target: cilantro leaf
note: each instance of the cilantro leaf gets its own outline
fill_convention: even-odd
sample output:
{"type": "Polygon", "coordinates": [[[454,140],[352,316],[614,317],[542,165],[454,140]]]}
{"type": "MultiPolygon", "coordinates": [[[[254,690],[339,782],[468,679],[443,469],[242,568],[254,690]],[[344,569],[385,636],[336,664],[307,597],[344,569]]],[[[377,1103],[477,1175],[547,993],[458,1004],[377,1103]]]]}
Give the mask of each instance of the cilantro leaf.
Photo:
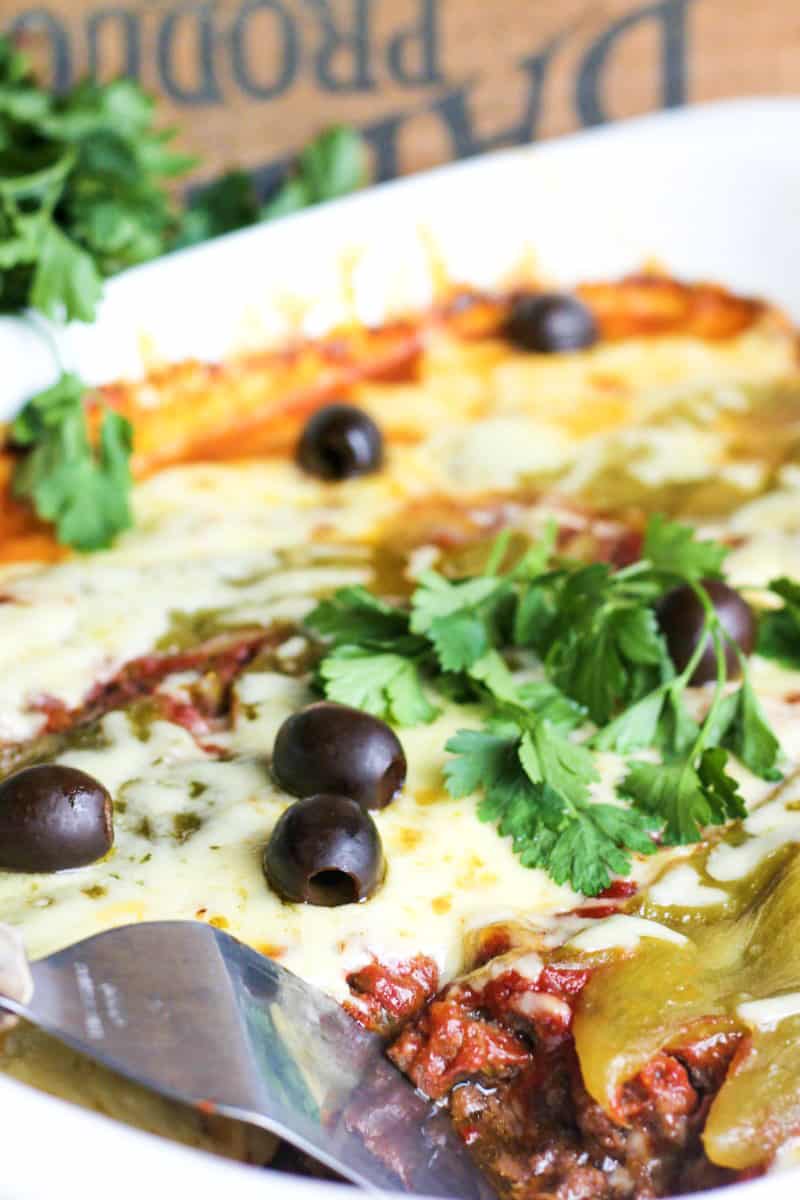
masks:
{"type": "Polygon", "coordinates": [[[97,452],[91,447],[82,400],[84,388],[77,376],[65,373],[56,384],[35,396],[28,402],[11,426],[12,437],[28,451],[16,467],[12,483],[14,495],[30,500],[40,517],[55,524],[58,541],[82,551],[93,551],[110,545],[117,533],[130,526],[132,519],[129,504],[131,481],[129,462],[132,445],[132,427],[126,419],[110,410],[105,411],[101,419],[97,452]]]}
{"type": "Polygon", "coordinates": [[[383,601],[359,585],[338,589],[333,596],[320,602],[305,619],[305,625],[321,636],[331,638],[334,645],[352,643],[392,649],[408,646],[414,651],[424,648],[423,640],[409,638],[409,616],[407,612],[383,601]]]}
{"type": "Polygon", "coordinates": [[[608,887],[614,875],[627,875],[631,865],[631,851],[647,855],[654,853],[657,848],[649,833],[654,823],[645,815],[629,809],[601,803],[587,803],[579,807],[573,820],[565,824],[549,853],[549,873],[556,883],[572,882],[574,889],[590,896],[596,895],[608,887]]]}
{"type": "Polygon", "coordinates": [[[683,579],[699,579],[719,576],[724,559],[729,552],[727,547],[710,540],[698,540],[693,527],[666,519],[661,515],[657,514],[650,517],[646,529],[642,555],[656,570],[678,576],[683,579]]]}
{"type": "Polygon", "coordinates": [[[658,728],[665,702],[666,694],[664,689],[657,689],[624,711],[596,734],[592,739],[592,744],[595,748],[624,754],[650,746],[656,742],[658,728]]]}
{"type": "Polygon", "coordinates": [[[466,670],[485,654],[489,648],[491,639],[488,624],[490,613],[482,610],[488,601],[495,601],[507,585],[493,576],[483,576],[468,580],[454,582],[433,571],[426,571],[421,576],[412,598],[410,627],[412,632],[427,636],[432,644],[442,669],[448,671],[466,670]]]}
{"type": "Polygon", "coordinates": [[[408,726],[432,721],[438,712],[426,698],[417,662],[392,652],[377,652],[354,645],[340,645],[333,650],[319,663],[318,674],[327,697],[338,702],[362,709],[378,717],[408,726]]]}
{"type": "Polygon", "coordinates": [[[64,372],[54,384],[30,398],[11,424],[11,437],[18,446],[30,446],[49,431],[55,429],[67,418],[74,413],[80,411],[85,388],[80,378],[73,373],[64,372]]]}
{"type": "MultiPolygon", "coordinates": [[[[684,698],[684,684],[677,680],[672,682],[666,691],[665,702],[655,743],[666,756],[684,755],[695,743],[700,735],[700,727],[688,711],[684,698]]],[[[713,740],[709,735],[708,744],[713,745],[713,740]]]]}
{"type": "Polygon", "coordinates": [[[776,660],[790,668],[800,668],[800,585],[785,577],[772,580],[768,589],[784,601],[783,608],[776,610],[769,610],[761,614],[758,633],[757,652],[764,657],[776,660]]]}
{"type": "Polygon", "coordinates": [[[444,771],[448,792],[455,798],[462,798],[482,789],[489,795],[515,758],[519,739],[516,730],[510,735],[483,730],[459,730],[446,744],[445,749],[455,756],[446,763],[444,771]]]}
{"type": "Polygon", "coordinates": [[[532,722],[522,735],[519,752],[520,761],[528,777],[535,783],[545,783],[572,802],[579,802],[587,798],[590,783],[600,779],[591,754],[586,747],[570,740],[567,736],[548,721],[540,719],[532,722]]]}
{"type": "Polygon", "coordinates": [[[259,204],[253,180],[250,174],[241,170],[230,170],[204,187],[193,192],[182,216],[180,229],[175,242],[176,249],[199,243],[208,239],[252,225],[259,219],[259,204]]]}
{"type": "Polygon", "coordinates": [[[262,208],[260,215],[262,219],[270,219],[291,214],[309,206],[342,197],[358,189],[364,184],[367,175],[366,146],[360,135],[350,126],[338,125],[324,131],[303,150],[295,163],[294,170],[262,208]]]}
{"type": "Polygon", "coordinates": [[[600,726],[607,724],[623,708],[635,703],[672,674],[673,669],[652,609],[619,595],[609,569],[598,564],[599,569],[585,568],[575,573],[562,591],[558,618],[550,632],[552,642],[544,660],[548,675],[559,688],[586,708],[593,721],[600,726]]]}
{"type": "Polygon", "coordinates": [[[512,839],[513,849],[525,867],[543,867],[558,884],[568,883],[582,894],[595,895],[609,885],[613,874],[629,871],[631,851],[649,854],[656,848],[647,831],[653,825],[648,815],[590,801],[587,786],[596,777],[588,752],[559,734],[547,721],[529,723],[525,730],[508,724],[481,731],[459,731],[445,746],[455,757],[444,766],[448,790],[456,799],[483,790],[477,814],[482,821],[497,823],[499,833],[512,839]]]}
{"type": "Polygon", "coordinates": [[[715,817],[709,824],[721,824],[728,820],[743,818],[747,815],[747,809],[739,790],[737,781],[726,772],[728,754],[720,746],[704,750],[697,768],[697,773],[715,817]]]}
{"type": "Polygon", "coordinates": [[[775,766],[780,748],[779,742],[768,724],[761,705],[749,680],[746,676],[741,686],[733,695],[731,718],[722,738],[722,744],[728,748],[755,774],[767,780],[778,781],[782,776],[775,766]]]}
{"type": "Polygon", "coordinates": [[[543,657],[551,641],[550,632],[557,617],[557,608],[552,588],[540,584],[531,586],[524,591],[516,608],[513,625],[513,640],[515,645],[530,647],[543,657]]]}
{"type": "Polygon", "coordinates": [[[705,750],[696,768],[690,760],[668,764],[634,762],[620,785],[620,792],[631,800],[640,810],[664,822],[664,842],[673,845],[692,843],[701,840],[703,827],[722,824],[730,819],[744,816],[746,811],[736,783],[725,771],[727,753],[719,747],[705,750]]]}
{"type": "Polygon", "coordinates": [[[50,317],[58,320],[63,315],[87,322],[92,320],[102,291],[102,280],[92,257],[52,222],[46,226],[39,246],[38,259],[35,265],[30,287],[30,304],[50,317]]]}
{"type": "Polygon", "coordinates": [[[469,677],[484,686],[496,701],[518,704],[520,700],[519,692],[511,673],[499,653],[495,650],[489,650],[469,667],[469,677]]]}
{"type": "Polygon", "coordinates": [[[516,690],[516,702],[528,713],[547,720],[552,725],[568,731],[576,728],[586,721],[586,711],[547,680],[535,680],[519,685],[516,690]]]}

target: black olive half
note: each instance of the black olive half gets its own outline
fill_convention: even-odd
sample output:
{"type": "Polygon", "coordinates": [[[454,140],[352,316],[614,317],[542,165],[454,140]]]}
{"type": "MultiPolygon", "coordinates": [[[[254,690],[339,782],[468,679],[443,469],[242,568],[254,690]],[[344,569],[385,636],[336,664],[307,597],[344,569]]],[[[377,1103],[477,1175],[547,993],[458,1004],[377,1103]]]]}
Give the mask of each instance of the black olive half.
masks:
{"type": "MultiPolygon", "coordinates": [[[[680,672],[687,666],[698,644],[705,618],[703,606],[691,587],[684,585],[667,594],[658,609],[658,621],[675,668],[680,672]]],[[[754,648],[756,637],[756,624],[752,610],[738,592],[718,580],[705,580],[702,584],[710,599],[723,628],[735,646],[726,641],[725,656],[728,679],[737,679],[742,672],[736,647],[747,656],[754,648]]],[[[705,648],[689,683],[695,686],[717,679],[716,658],[712,639],[707,635],[705,648]]]]}
{"type": "Polygon", "coordinates": [[[595,319],[590,309],[576,297],[563,293],[524,293],[514,298],[504,326],[505,336],[517,347],[527,351],[542,353],[553,353],[575,351],[589,347],[598,340],[599,332],[595,319]]]}
{"type": "Polygon", "coordinates": [[[365,412],[351,405],[333,404],[316,411],[307,422],[297,449],[297,463],[305,471],[328,481],[337,481],[379,470],[383,460],[383,442],[381,432],[373,420],[365,412]]]}
{"type": "Polygon", "coordinates": [[[345,795],[356,801],[365,809],[379,809],[388,805],[406,780],[406,758],[398,738],[386,723],[371,715],[344,705],[324,701],[311,705],[289,717],[279,729],[274,746],[272,768],[276,780],[285,791],[301,797],[323,792],[345,795]]]}
{"type": "Polygon", "coordinates": [[[113,843],[112,802],[107,790],[93,777],[75,768],[57,764],[33,765],[17,772],[0,783],[0,869],[24,872],[49,872],[88,865],[107,854],[113,843]]]}
{"type": "Polygon", "coordinates": [[[359,902],[368,898],[381,883],[384,873],[384,860],[381,840],[373,819],[354,800],[339,795],[319,794],[296,801],[280,817],[265,848],[263,866],[268,883],[283,899],[295,902],[330,907],[359,902]]]}

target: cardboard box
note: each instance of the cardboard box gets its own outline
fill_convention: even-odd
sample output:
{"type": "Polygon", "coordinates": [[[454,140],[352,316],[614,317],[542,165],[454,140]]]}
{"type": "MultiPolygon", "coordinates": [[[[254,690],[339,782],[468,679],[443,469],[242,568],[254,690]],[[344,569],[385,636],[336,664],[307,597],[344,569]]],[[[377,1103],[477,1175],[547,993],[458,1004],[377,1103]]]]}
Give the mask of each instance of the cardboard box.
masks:
{"type": "Polygon", "coordinates": [[[254,169],[266,190],[290,155],[324,125],[337,121],[352,122],[364,131],[372,148],[376,177],[383,178],[496,147],[520,143],[662,107],[734,95],[788,92],[800,87],[800,9],[788,0],[527,0],[117,0],[56,0],[45,7],[29,0],[0,0],[0,27],[25,48],[56,87],[64,88],[88,71],[104,79],[123,72],[136,77],[159,97],[163,120],[182,129],[182,143],[202,158],[194,181],[202,181],[230,164],[254,169]]]}

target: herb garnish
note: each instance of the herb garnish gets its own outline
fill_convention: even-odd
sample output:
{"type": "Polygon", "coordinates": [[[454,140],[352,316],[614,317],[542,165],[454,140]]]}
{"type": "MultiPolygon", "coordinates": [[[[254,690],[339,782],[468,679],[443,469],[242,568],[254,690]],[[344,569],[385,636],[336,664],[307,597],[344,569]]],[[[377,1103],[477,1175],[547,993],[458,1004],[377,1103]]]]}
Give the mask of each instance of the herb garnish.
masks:
{"type": "Polygon", "coordinates": [[[762,616],[759,627],[758,653],[768,658],[774,659],[791,668],[796,669],[800,668],[800,584],[783,576],[770,582],[768,591],[784,602],[781,608],[765,612],[762,616]]]}
{"type": "Polygon", "coordinates": [[[229,171],[193,195],[182,217],[175,246],[183,247],[263,221],[275,219],[317,204],[342,197],[362,187],[367,177],[366,147],[362,137],[351,127],[339,125],[325,130],[302,150],[288,175],[273,194],[262,204],[252,178],[247,172],[240,170],[229,171]]]}
{"type": "MultiPolygon", "coordinates": [[[[154,100],[131,79],[119,79],[106,84],[85,81],[58,97],[39,87],[26,59],[0,34],[0,312],[19,312],[32,307],[55,321],[93,321],[105,277],[174,249],[346,194],[366,181],[366,154],[363,139],[351,128],[338,126],[323,132],[303,150],[291,172],[265,205],[260,202],[250,175],[233,170],[196,194],[182,214],[172,201],[166,184],[192,167],[196,159],[170,149],[175,132],[154,127],[154,100]]],[[[16,446],[29,451],[15,469],[13,494],[31,501],[40,519],[54,522],[58,541],[87,552],[105,547],[131,522],[129,501],[132,428],[125,419],[107,410],[101,419],[98,448],[93,450],[82,402],[87,389],[75,374],[63,373],[56,384],[31,398],[11,429],[16,446]]]]}
{"type": "Polygon", "coordinates": [[[153,124],[154,101],[132,80],[120,79],[103,85],[85,81],[59,97],[39,87],[24,56],[15,51],[7,37],[0,42],[0,309],[9,313],[33,306],[54,319],[93,320],[104,277],[165,252],[177,227],[177,215],[163,183],[187,170],[195,160],[170,149],[174,131],[158,131],[153,124]]]}
{"type": "Polygon", "coordinates": [[[455,798],[482,791],[478,815],[510,837],[523,865],[544,867],[554,879],[590,896],[604,890],[614,874],[628,871],[631,853],[652,853],[657,843],[682,844],[699,840],[704,827],[745,815],[744,803],[727,768],[729,750],[759,776],[775,780],[779,747],[748,679],[748,664],[741,654],[742,679],[733,691],[727,685],[726,634],[702,581],[720,577],[727,547],[698,539],[690,527],[655,516],[648,523],[640,561],[621,569],[559,559],[554,526],[508,570],[498,570],[507,555],[510,533],[500,535],[483,575],[454,581],[432,570],[422,574],[408,607],[390,604],[359,588],[345,588],[317,606],[306,621],[310,629],[329,642],[317,670],[317,683],[329,698],[360,707],[402,725],[430,721],[436,716],[435,693],[478,706],[484,728],[460,730],[445,746],[454,756],[445,766],[446,787],[455,798]],[[675,670],[657,622],[656,605],[673,587],[690,585],[704,607],[705,621],[693,660],[678,674],[675,670]],[[628,753],[656,751],[660,761],[633,760],[617,788],[618,804],[598,803],[592,796],[598,751],[628,753]],[[698,723],[687,708],[685,693],[709,637],[715,649],[717,675],[708,711],[698,723]],[[541,668],[541,679],[519,683],[508,666],[509,653],[532,650],[541,668]]]}
{"type": "Polygon", "coordinates": [[[116,534],[132,524],[129,502],[130,482],[129,458],[132,442],[132,429],[129,421],[109,408],[104,411],[100,420],[97,450],[92,448],[83,401],[84,387],[75,375],[64,373],[57,383],[30,399],[11,425],[11,435],[15,443],[30,450],[15,469],[12,485],[14,495],[31,500],[40,518],[54,523],[58,540],[85,552],[109,546],[116,534]]]}

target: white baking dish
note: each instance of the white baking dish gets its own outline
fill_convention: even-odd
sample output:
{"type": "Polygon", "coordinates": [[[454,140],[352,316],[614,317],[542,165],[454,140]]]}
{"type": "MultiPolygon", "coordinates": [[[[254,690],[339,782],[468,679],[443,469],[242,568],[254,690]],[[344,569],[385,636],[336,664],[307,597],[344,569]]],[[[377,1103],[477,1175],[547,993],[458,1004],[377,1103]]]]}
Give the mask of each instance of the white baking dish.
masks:
{"type": "MultiPolygon", "coordinates": [[[[710,279],[771,299],[800,320],[800,167],[795,150],[800,132],[800,100],[754,100],[727,103],[650,117],[551,143],[494,155],[385,186],[276,224],[243,232],[130,272],[110,283],[98,320],[93,327],[74,327],[56,336],[64,361],[93,383],[142,372],[148,363],[194,356],[213,359],[298,328],[316,332],[353,313],[370,322],[427,300],[438,277],[491,285],[532,257],[541,273],[561,282],[618,275],[654,260],[678,276],[710,279]]],[[[0,1076],[0,1200],[50,1200],[57,1196],[96,1200],[192,1195],[192,1200],[330,1200],[349,1193],[329,1185],[255,1171],[184,1149],[65,1104],[0,1076]]],[[[56,370],[44,340],[20,321],[0,320],[0,417],[9,416],[32,390],[47,383],[56,370]]],[[[791,1170],[715,1195],[748,1200],[790,1200],[800,1188],[800,1170],[791,1170]]]]}

